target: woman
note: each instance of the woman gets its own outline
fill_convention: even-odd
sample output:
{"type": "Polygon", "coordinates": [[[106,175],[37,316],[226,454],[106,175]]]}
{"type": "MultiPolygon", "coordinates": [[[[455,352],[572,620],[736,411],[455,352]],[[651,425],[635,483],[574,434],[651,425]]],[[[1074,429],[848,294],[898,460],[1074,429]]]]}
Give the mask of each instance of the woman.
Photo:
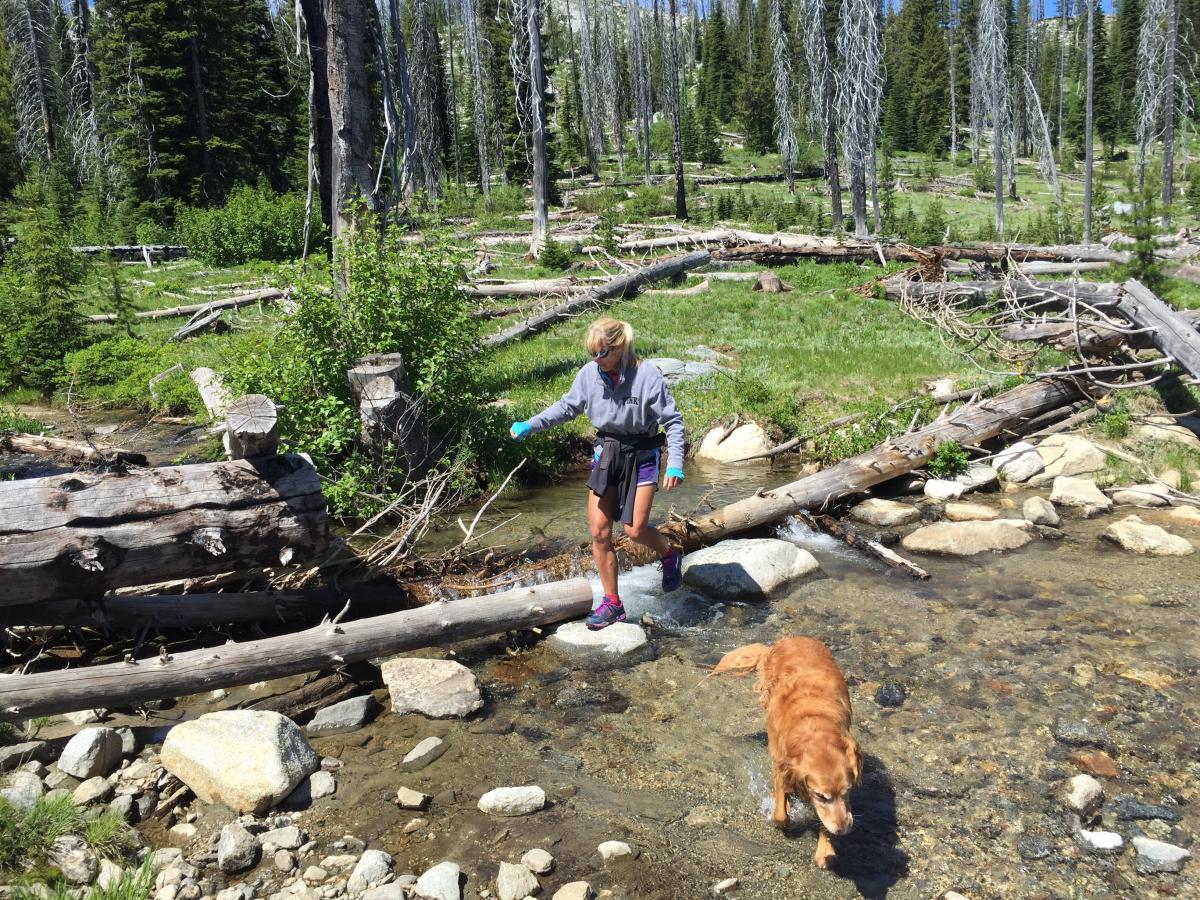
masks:
{"type": "Polygon", "coordinates": [[[668,448],[663,487],[670,491],[683,481],[684,426],[662,374],[652,365],[640,364],[633,347],[633,329],[628,323],[604,317],[589,326],[584,345],[594,361],[580,368],[568,393],[544,412],[510,427],[511,437],[520,441],[529,434],[559,425],[585,412],[598,435],[589,481],[588,516],[592,553],[605,595],[602,602],[584,622],[594,631],[627,619],[618,592],[616,555],[612,540],[613,521],[621,519],[627,536],[654,551],[661,559],[663,591],[675,591],[682,582],[682,557],[648,521],[658,478],[663,443],[668,448]]]}

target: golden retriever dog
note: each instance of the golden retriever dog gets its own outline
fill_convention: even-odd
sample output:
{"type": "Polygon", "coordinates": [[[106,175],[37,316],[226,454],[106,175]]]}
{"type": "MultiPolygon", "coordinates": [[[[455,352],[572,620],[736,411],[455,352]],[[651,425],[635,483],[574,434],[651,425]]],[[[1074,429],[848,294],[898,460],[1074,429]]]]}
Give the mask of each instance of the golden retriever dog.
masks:
{"type": "Polygon", "coordinates": [[[711,674],[757,672],[762,704],[765,708],[769,755],[772,763],[773,823],[780,828],[787,823],[787,796],[794,793],[813,807],[822,825],[814,859],[819,868],[828,869],[837,858],[829,836],[847,834],[854,825],[848,794],[861,778],[861,760],[857,744],[850,735],[852,708],[845,679],[828,648],[816,639],[805,637],[785,637],[773,645],[751,644],[726,653],[711,674]]]}

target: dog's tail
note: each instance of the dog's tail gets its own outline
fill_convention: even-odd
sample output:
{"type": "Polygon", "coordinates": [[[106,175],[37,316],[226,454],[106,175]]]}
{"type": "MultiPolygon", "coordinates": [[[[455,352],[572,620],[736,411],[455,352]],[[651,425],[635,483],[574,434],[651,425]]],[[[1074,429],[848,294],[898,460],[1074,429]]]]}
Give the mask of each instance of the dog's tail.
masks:
{"type": "Polygon", "coordinates": [[[758,643],[740,647],[726,653],[706,678],[721,674],[731,673],[740,676],[745,676],[758,671],[771,649],[770,645],[758,643]]]}

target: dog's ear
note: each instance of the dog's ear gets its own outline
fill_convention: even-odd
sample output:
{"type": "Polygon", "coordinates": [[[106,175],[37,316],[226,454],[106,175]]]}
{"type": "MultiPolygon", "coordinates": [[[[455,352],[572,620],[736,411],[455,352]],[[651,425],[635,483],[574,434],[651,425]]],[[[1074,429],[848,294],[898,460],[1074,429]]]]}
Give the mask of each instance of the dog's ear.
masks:
{"type": "Polygon", "coordinates": [[[847,741],[846,754],[853,773],[853,783],[858,784],[861,779],[862,766],[861,755],[857,743],[852,739],[848,737],[847,741]]]}

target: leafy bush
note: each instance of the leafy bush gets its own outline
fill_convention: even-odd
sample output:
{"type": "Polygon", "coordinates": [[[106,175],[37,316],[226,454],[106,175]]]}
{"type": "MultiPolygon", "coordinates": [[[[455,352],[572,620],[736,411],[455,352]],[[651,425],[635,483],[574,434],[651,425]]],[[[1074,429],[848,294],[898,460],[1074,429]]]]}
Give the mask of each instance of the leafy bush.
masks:
{"type": "Polygon", "coordinates": [[[568,246],[548,238],[539,255],[539,262],[546,268],[561,271],[565,270],[573,264],[573,254],[568,246]]]}
{"type": "Polygon", "coordinates": [[[619,204],[623,199],[624,195],[611,188],[605,188],[597,190],[577,191],[572,198],[573,204],[581,211],[589,213],[602,213],[611,209],[619,204]]]}
{"type": "Polygon", "coordinates": [[[934,455],[927,465],[928,472],[937,478],[946,478],[956,476],[966,471],[969,461],[967,451],[955,441],[943,441],[938,444],[934,455]]]}
{"type": "Polygon", "coordinates": [[[818,459],[825,463],[832,463],[868,451],[890,437],[904,433],[912,422],[918,428],[929,421],[934,414],[935,406],[931,398],[923,397],[905,405],[894,405],[883,399],[875,400],[864,409],[860,418],[841,427],[814,436],[814,451],[818,459]],[[913,403],[918,404],[918,415],[913,422],[913,403]]]}
{"type": "Polygon", "coordinates": [[[172,238],[171,231],[159,223],[151,220],[146,220],[137,224],[135,231],[136,244],[166,244],[171,242],[172,238]]]}
{"type": "Polygon", "coordinates": [[[82,261],[71,249],[63,226],[46,203],[45,195],[34,179],[18,189],[15,198],[15,243],[6,251],[0,271],[0,321],[5,325],[0,331],[0,391],[22,386],[49,393],[59,371],[63,355],[85,344],[85,321],[79,311],[79,287],[85,273],[82,261]]]}
{"type": "Polygon", "coordinates": [[[675,208],[673,196],[666,194],[659,188],[652,186],[643,186],[636,189],[633,196],[625,201],[625,209],[628,219],[632,221],[642,221],[657,216],[669,216],[674,214],[675,208]]]}
{"type": "Polygon", "coordinates": [[[280,195],[262,185],[255,187],[238,187],[231,193],[225,206],[220,208],[186,208],[180,212],[176,230],[191,254],[210,265],[225,267],[239,265],[254,260],[283,261],[298,258],[303,253],[303,234],[305,219],[305,198],[298,194],[280,195]]]}
{"type": "Polygon", "coordinates": [[[157,346],[136,338],[121,336],[106,339],[69,354],[63,360],[59,382],[64,388],[68,386],[87,399],[117,406],[174,414],[188,414],[202,408],[198,392],[190,378],[182,371],[157,383],[155,387],[156,399],[149,393],[148,385],[151,378],[168,369],[175,363],[172,348],[157,346]]]}
{"type": "Polygon", "coordinates": [[[0,432],[11,431],[30,433],[39,432],[43,426],[41,422],[21,414],[14,409],[0,408],[0,432]]]}

